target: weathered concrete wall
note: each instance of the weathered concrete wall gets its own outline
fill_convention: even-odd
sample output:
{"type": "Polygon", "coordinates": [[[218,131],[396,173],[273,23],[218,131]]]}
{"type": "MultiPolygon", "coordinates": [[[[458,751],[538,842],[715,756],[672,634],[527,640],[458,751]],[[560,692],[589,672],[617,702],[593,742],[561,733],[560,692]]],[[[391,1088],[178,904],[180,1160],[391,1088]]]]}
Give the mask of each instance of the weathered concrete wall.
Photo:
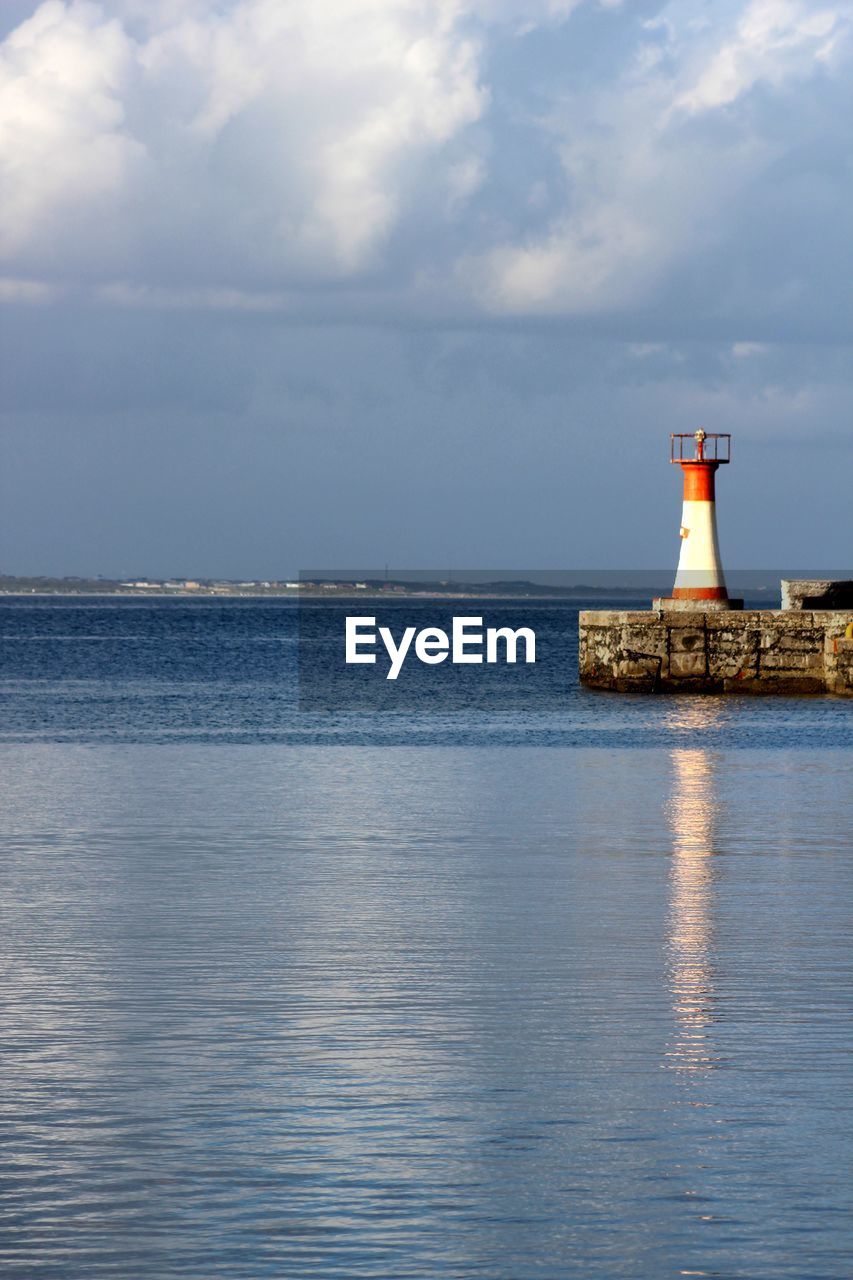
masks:
{"type": "Polygon", "coordinates": [[[781,610],[807,610],[812,609],[853,610],[853,580],[785,580],[781,581],[781,610]]]}
{"type": "Polygon", "coordinates": [[[580,615],[580,681],[592,687],[630,692],[730,692],[756,694],[820,694],[853,695],[853,639],[845,639],[845,630],[853,621],[853,611],[750,611],[737,612],[635,612],[583,611],[580,615]]]}

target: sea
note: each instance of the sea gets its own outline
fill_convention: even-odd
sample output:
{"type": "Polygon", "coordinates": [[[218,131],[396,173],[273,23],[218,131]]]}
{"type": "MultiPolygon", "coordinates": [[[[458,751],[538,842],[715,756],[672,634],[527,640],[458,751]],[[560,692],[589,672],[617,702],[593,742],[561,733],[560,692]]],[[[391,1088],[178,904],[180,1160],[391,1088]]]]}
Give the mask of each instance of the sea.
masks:
{"type": "MultiPolygon", "coordinates": [[[[257,1280],[630,1280],[841,1280],[853,1274],[853,704],[842,699],[616,695],[579,688],[575,665],[578,601],[531,602],[537,629],[561,638],[560,659],[534,695],[518,702],[402,700],[400,707],[306,706],[298,680],[299,612],[289,600],[2,597],[0,605],[0,1274],[11,1279],[257,1280]]],[[[404,602],[400,616],[429,618],[430,602],[404,602]]]]}

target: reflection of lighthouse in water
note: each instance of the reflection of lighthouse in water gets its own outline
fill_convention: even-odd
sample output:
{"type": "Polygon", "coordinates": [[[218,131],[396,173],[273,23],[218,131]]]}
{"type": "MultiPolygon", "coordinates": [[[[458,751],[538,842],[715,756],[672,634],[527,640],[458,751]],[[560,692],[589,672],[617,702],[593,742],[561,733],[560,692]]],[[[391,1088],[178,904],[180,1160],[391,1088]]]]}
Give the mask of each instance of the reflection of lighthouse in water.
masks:
{"type": "Polygon", "coordinates": [[[716,876],[713,843],[716,806],[710,755],[704,749],[675,749],[671,755],[674,768],[673,793],[668,810],[673,848],[667,951],[667,975],[676,1029],[667,1051],[667,1065],[686,1072],[710,1070],[713,1063],[708,1031],[714,1020],[713,915],[716,876]]]}

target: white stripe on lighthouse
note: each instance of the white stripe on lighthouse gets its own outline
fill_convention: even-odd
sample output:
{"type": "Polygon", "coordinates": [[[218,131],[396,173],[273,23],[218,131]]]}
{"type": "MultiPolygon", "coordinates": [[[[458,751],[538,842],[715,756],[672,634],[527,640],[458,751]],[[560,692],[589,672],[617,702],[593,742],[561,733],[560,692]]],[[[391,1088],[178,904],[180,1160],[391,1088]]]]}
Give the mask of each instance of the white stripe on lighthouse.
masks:
{"type": "Polygon", "coordinates": [[[702,589],[726,590],[719,551],[714,502],[685,499],[683,503],[681,549],[674,588],[674,592],[702,589]]]}

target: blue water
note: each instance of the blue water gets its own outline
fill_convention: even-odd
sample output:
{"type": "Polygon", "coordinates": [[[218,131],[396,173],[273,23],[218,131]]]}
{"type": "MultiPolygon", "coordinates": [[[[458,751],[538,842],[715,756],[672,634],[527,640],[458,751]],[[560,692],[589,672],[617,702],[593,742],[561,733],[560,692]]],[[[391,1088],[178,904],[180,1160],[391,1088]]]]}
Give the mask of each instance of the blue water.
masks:
{"type": "Polygon", "coordinates": [[[6,1276],[168,1280],[172,1277],[451,1278],[840,1280],[852,1273],[853,992],[850,704],[839,700],[629,699],[565,688],[561,704],[496,715],[304,716],[296,703],[292,611],[287,604],[15,602],[0,602],[0,1050],[0,1267],[6,1276]]]}
{"type": "MultiPolygon", "coordinates": [[[[698,731],[707,747],[853,747],[853,717],[849,701],[826,697],[802,699],[664,698],[604,694],[580,688],[577,678],[577,609],[607,604],[531,602],[522,611],[540,636],[555,633],[563,639],[534,703],[515,710],[486,697],[476,709],[434,711],[426,698],[420,706],[404,699],[401,712],[332,710],[321,713],[300,711],[297,666],[298,609],[291,601],[87,599],[69,598],[0,599],[0,741],[147,742],[206,742],[363,745],[458,745],[667,746],[695,742],[698,731]]],[[[435,622],[435,606],[427,602],[396,606],[402,622],[435,622]]],[[[485,684],[491,669],[465,666],[464,677],[485,684]]],[[[451,669],[421,668],[421,681],[434,672],[436,681],[451,669]]],[[[410,675],[400,676],[400,691],[410,675]]]]}

